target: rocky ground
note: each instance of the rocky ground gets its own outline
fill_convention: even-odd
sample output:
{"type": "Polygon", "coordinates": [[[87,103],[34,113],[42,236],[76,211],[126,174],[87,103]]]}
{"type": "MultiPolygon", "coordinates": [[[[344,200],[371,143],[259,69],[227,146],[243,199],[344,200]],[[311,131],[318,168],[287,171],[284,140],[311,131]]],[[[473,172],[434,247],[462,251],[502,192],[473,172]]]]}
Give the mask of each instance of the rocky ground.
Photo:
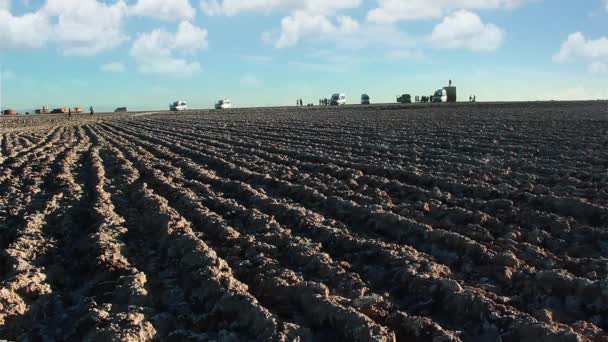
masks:
{"type": "Polygon", "coordinates": [[[0,119],[0,338],[12,340],[92,340],[247,341],[608,341],[608,108],[605,102],[581,103],[537,103],[409,107],[280,108],[135,115],[57,116],[0,119]]]}

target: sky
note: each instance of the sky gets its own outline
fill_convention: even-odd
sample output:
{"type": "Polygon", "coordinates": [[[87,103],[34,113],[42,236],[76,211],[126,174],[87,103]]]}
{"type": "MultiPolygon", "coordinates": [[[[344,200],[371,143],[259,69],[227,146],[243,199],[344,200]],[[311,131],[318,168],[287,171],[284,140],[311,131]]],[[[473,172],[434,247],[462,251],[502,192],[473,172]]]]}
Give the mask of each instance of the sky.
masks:
{"type": "Polygon", "coordinates": [[[350,104],[358,102],[362,93],[370,94],[372,102],[394,102],[397,94],[427,95],[451,81],[457,86],[460,101],[474,93],[479,101],[608,99],[608,0],[296,0],[0,0],[0,41],[1,107],[28,110],[41,107],[94,106],[99,112],[125,106],[132,110],[166,109],[171,101],[186,100],[191,108],[209,108],[219,98],[230,98],[236,107],[294,105],[299,97],[310,103],[338,92],[346,94],[350,104]]]}

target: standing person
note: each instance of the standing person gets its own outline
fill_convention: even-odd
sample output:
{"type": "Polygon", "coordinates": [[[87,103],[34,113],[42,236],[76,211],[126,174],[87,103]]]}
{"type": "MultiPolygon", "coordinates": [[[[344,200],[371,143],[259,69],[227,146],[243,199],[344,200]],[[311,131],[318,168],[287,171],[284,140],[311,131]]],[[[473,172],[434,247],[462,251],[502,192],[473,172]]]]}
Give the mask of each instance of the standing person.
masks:
{"type": "Polygon", "coordinates": [[[72,117],[72,112],[71,108],[68,108],[68,115],[71,120],[72,117]]]}
{"type": "Polygon", "coordinates": [[[94,113],[94,111],[93,106],[90,106],[89,110],[90,112],[91,117],[94,113]]]}

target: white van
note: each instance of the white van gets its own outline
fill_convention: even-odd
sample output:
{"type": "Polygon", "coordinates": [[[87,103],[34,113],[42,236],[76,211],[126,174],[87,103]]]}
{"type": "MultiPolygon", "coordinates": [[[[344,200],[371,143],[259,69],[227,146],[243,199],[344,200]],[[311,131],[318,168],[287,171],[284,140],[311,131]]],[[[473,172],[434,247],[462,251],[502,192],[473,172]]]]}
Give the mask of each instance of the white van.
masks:
{"type": "Polygon", "coordinates": [[[447,102],[448,98],[448,95],[446,89],[440,89],[435,92],[434,96],[432,96],[431,102],[447,102]]]}
{"type": "Polygon", "coordinates": [[[176,101],[169,105],[171,111],[183,111],[188,109],[187,104],[185,101],[176,101]]]}
{"type": "Polygon", "coordinates": [[[232,108],[231,101],[228,99],[221,99],[217,101],[215,105],[215,109],[227,109],[232,108]]]}
{"type": "Polygon", "coordinates": [[[346,95],[344,94],[333,94],[330,101],[330,105],[346,105],[346,95]]]}

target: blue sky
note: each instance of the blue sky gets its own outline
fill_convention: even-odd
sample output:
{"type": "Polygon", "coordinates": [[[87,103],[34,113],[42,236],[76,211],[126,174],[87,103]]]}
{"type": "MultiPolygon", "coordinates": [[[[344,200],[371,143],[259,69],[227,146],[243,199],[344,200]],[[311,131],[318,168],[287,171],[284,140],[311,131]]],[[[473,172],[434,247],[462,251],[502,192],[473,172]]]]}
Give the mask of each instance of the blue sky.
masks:
{"type": "Polygon", "coordinates": [[[111,110],[122,105],[134,110],[162,109],[177,98],[187,100],[191,107],[206,108],[219,98],[231,98],[236,106],[291,105],[297,97],[312,102],[336,92],[347,93],[350,102],[357,102],[361,93],[369,93],[373,102],[391,102],[400,93],[429,94],[452,79],[458,87],[461,100],[476,93],[478,100],[608,99],[608,0],[436,0],[432,2],[420,0],[144,0],[119,1],[81,0],[0,0],[0,60],[2,72],[2,107],[29,110],[46,104],[50,106],[94,106],[100,110],[111,110]]]}

